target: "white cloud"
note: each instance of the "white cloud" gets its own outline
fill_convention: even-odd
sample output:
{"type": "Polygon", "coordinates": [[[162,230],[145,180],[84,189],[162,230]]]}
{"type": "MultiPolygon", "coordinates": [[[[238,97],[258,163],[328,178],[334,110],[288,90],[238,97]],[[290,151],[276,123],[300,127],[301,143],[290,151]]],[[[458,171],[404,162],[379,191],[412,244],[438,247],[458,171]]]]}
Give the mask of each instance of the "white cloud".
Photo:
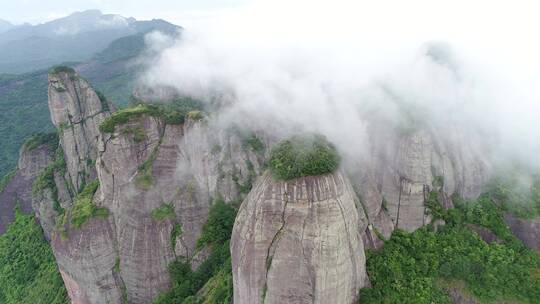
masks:
{"type": "Polygon", "coordinates": [[[276,0],[272,1],[257,1],[248,6],[212,18],[187,31],[181,41],[163,50],[146,76],[146,83],[173,85],[185,93],[203,97],[215,91],[227,91],[236,101],[227,114],[237,119],[248,117],[268,128],[286,131],[302,129],[324,133],[339,145],[341,150],[351,155],[361,155],[367,149],[373,133],[366,133],[366,126],[373,118],[369,113],[376,112],[397,124],[411,118],[423,120],[443,137],[456,128],[471,135],[470,141],[482,139],[497,157],[522,160],[540,167],[540,122],[537,118],[540,108],[536,83],[540,77],[540,42],[534,38],[540,23],[534,16],[534,4],[496,1],[347,1],[293,1],[276,0]],[[448,42],[455,51],[451,58],[452,65],[442,65],[425,56],[425,43],[434,40],[448,42]],[[391,90],[392,94],[382,90],[380,84],[391,90]],[[399,97],[397,104],[391,94],[399,97]]]}

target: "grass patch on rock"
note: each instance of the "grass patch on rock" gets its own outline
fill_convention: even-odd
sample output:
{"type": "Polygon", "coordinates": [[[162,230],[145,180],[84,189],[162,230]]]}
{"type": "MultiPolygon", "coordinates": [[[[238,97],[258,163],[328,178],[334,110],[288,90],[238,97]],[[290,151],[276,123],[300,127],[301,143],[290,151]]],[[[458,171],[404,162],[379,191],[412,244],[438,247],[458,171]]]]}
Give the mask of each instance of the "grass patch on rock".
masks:
{"type": "Polygon", "coordinates": [[[64,210],[60,205],[58,198],[58,191],[55,180],[55,173],[62,177],[65,175],[67,169],[65,160],[63,150],[60,146],[58,146],[55,153],[55,159],[46,167],[42,170],[34,181],[32,187],[32,197],[38,197],[43,195],[45,190],[50,189],[52,197],[54,210],[58,212],[59,214],[63,214],[64,210]]]}
{"type": "Polygon", "coordinates": [[[294,136],[278,143],[271,151],[269,165],[273,177],[279,180],[288,180],[305,176],[314,176],[334,172],[339,166],[341,159],[334,145],[327,141],[324,136],[316,135],[304,135],[302,136],[294,136]]]}
{"type": "Polygon", "coordinates": [[[122,129],[121,133],[127,136],[131,136],[134,142],[139,143],[144,141],[147,139],[147,135],[145,129],[140,126],[136,126],[134,127],[127,127],[122,129]]]}
{"type": "Polygon", "coordinates": [[[142,189],[148,190],[153,186],[154,182],[152,171],[153,164],[157,156],[157,153],[159,149],[159,144],[152,152],[146,161],[141,164],[138,168],[138,172],[135,181],[135,185],[142,189]]]}
{"type": "Polygon", "coordinates": [[[180,124],[184,123],[186,117],[190,112],[192,116],[202,116],[202,104],[194,99],[188,98],[180,98],[172,101],[168,103],[158,104],[139,103],[131,107],[119,110],[115,112],[104,120],[99,127],[100,131],[104,133],[114,133],[116,126],[124,124],[128,122],[132,119],[144,115],[149,115],[163,120],[167,124],[180,124]]]}
{"type": "Polygon", "coordinates": [[[99,186],[99,181],[96,180],[86,185],[83,189],[77,196],[75,199],[73,206],[70,211],[70,221],[74,228],[80,228],[84,224],[92,217],[108,218],[109,213],[108,209],[102,207],[98,207],[94,205],[92,201],[93,197],[99,186]]]}
{"type": "Polygon", "coordinates": [[[201,111],[197,110],[193,110],[195,111],[189,111],[187,115],[189,119],[197,121],[198,120],[202,120],[204,116],[204,115],[201,111]]]}
{"type": "Polygon", "coordinates": [[[53,152],[58,146],[58,135],[55,131],[51,133],[38,133],[32,136],[24,143],[24,147],[25,151],[31,151],[43,145],[48,145],[53,152]]]}
{"type": "Polygon", "coordinates": [[[49,71],[50,74],[55,74],[64,73],[71,74],[75,74],[75,70],[72,68],[68,66],[62,65],[59,65],[52,67],[49,71]]]}
{"type": "Polygon", "coordinates": [[[181,236],[183,232],[182,227],[182,225],[178,223],[175,223],[171,232],[171,247],[174,251],[176,244],[176,242],[177,238],[181,236]]]}
{"type": "Polygon", "coordinates": [[[137,106],[120,110],[114,113],[103,121],[99,127],[100,131],[104,133],[113,133],[117,125],[125,124],[135,117],[139,117],[145,114],[153,116],[157,116],[160,114],[157,106],[145,104],[139,104],[137,106]]]}
{"type": "Polygon", "coordinates": [[[152,218],[157,221],[162,221],[168,219],[173,219],[175,216],[174,207],[175,206],[171,203],[167,204],[163,204],[163,205],[159,207],[154,209],[151,213],[152,218]]]}

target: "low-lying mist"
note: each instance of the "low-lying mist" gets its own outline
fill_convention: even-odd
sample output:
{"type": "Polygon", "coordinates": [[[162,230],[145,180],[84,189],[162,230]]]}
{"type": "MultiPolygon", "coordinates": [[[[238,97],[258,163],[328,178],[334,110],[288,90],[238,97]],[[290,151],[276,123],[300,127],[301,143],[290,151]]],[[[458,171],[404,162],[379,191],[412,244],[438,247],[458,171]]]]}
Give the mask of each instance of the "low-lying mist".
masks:
{"type": "Polygon", "coordinates": [[[426,130],[446,144],[462,144],[479,151],[495,166],[519,165],[540,169],[540,103],[537,83],[540,78],[540,45],[533,32],[540,27],[540,21],[534,19],[532,6],[514,4],[510,7],[491,1],[454,1],[443,4],[437,1],[288,1],[256,1],[236,10],[228,12],[195,28],[185,29],[180,40],[172,41],[158,33],[149,34],[145,39],[155,54],[146,60],[149,69],[140,79],[147,86],[172,86],[183,94],[206,100],[219,96],[224,102],[218,120],[222,123],[238,122],[280,137],[304,131],[322,133],[336,145],[345,158],[365,159],[370,152],[372,143],[381,133],[426,130]]]}

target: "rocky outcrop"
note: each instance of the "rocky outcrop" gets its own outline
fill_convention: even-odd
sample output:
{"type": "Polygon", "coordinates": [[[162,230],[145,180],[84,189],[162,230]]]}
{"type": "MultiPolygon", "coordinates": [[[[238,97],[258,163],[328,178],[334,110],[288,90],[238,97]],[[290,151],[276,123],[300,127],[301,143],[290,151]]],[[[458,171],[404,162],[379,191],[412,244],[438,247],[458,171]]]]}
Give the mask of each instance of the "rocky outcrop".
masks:
{"type": "Polygon", "coordinates": [[[468,224],[467,227],[471,230],[473,231],[488,244],[497,243],[503,243],[503,240],[498,237],[494,232],[487,228],[477,225],[472,224],[468,224]]]}
{"type": "Polygon", "coordinates": [[[23,212],[28,213],[32,213],[32,185],[41,170],[45,168],[52,159],[54,152],[50,145],[43,144],[32,149],[28,149],[24,145],[21,149],[19,156],[19,160],[17,169],[4,188],[0,193],[0,234],[4,233],[6,228],[14,220],[14,207],[18,204],[23,212]]]}
{"type": "Polygon", "coordinates": [[[241,134],[231,130],[223,130],[211,125],[199,117],[187,120],[182,124],[166,124],[162,117],[148,114],[132,117],[128,122],[117,125],[113,133],[101,133],[98,126],[109,114],[104,104],[86,82],[69,72],[50,75],[50,97],[51,117],[62,133],[60,143],[64,149],[68,177],[74,188],[78,188],[89,180],[97,178],[100,185],[93,198],[93,205],[109,210],[108,219],[93,218],[78,229],[67,225],[65,231],[53,235],[52,246],[72,301],[76,303],[149,303],[170,286],[168,266],[178,255],[194,260],[194,264],[200,263],[201,256],[193,257],[195,245],[207,217],[210,204],[217,197],[231,202],[244,193],[260,170],[263,155],[245,145],[241,134]],[[160,208],[170,208],[171,212],[161,219],[152,214],[160,208]],[[181,235],[172,232],[181,227],[181,235]]]}
{"type": "Polygon", "coordinates": [[[89,83],[78,75],[75,71],[68,68],[64,68],[49,74],[48,100],[52,123],[58,128],[60,135],[60,141],[66,157],[67,171],[72,184],[76,189],[80,189],[86,181],[94,179],[95,175],[94,163],[96,159],[100,138],[98,127],[101,122],[110,114],[111,104],[90,87],[89,83]]]}
{"type": "Polygon", "coordinates": [[[287,182],[275,181],[269,173],[263,175],[243,203],[236,219],[231,240],[231,249],[234,289],[234,303],[240,304],[263,303],[352,303],[356,301],[358,290],[368,283],[365,267],[365,259],[361,235],[366,227],[366,221],[358,201],[350,183],[344,175],[339,172],[320,176],[298,178],[287,182]]]}
{"type": "Polygon", "coordinates": [[[388,214],[387,203],[378,187],[372,171],[369,167],[363,167],[360,172],[350,172],[350,175],[355,183],[355,189],[368,223],[363,235],[364,246],[367,248],[378,249],[384,245],[384,240],[390,238],[394,228],[392,220],[388,214]]]}
{"type": "Polygon", "coordinates": [[[116,133],[106,139],[106,143],[98,158],[98,175],[102,186],[99,193],[101,204],[109,209],[114,219],[118,252],[122,267],[120,271],[130,303],[147,303],[169,287],[168,264],[177,256],[193,257],[195,245],[207,217],[210,204],[213,198],[222,198],[228,202],[239,196],[239,185],[248,183],[259,170],[260,157],[243,146],[240,136],[214,129],[202,120],[187,120],[183,125],[166,125],[159,118],[143,116],[119,127],[116,133]],[[152,217],[152,212],[166,204],[172,204],[175,213],[167,219],[160,221],[152,217]],[[145,141],[135,142],[129,130],[144,130],[145,141]],[[173,240],[171,235],[174,225],[182,226],[182,234],[173,240]],[[142,166],[148,166],[143,171],[142,166]]]}
{"type": "Polygon", "coordinates": [[[530,219],[525,219],[517,217],[509,213],[504,215],[504,220],[506,224],[510,229],[514,235],[518,238],[527,246],[539,252],[540,252],[540,218],[530,219]]]}
{"type": "Polygon", "coordinates": [[[117,272],[120,266],[116,250],[115,237],[113,227],[107,219],[91,218],[81,229],[73,228],[67,230],[64,235],[56,234],[51,243],[60,271],[70,297],[73,304],[114,303],[122,303],[122,282],[117,272]]]}
{"type": "Polygon", "coordinates": [[[420,128],[403,132],[388,132],[379,136],[371,136],[373,149],[368,158],[367,165],[349,167],[350,174],[357,190],[363,199],[370,223],[387,237],[395,227],[409,231],[413,231],[426,224],[430,223],[431,219],[426,213],[425,201],[429,193],[437,187],[442,187],[444,207],[451,207],[450,195],[456,194],[467,199],[475,198],[480,195],[481,191],[489,176],[489,170],[488,161],[480,148],[470,143],[470,139],[457,133],[442,140],[435,131],[431,132],[425,128],[420,128]],[[388,229],[389,225],[388,218],[391,219],[393,229],[388,229]]]}

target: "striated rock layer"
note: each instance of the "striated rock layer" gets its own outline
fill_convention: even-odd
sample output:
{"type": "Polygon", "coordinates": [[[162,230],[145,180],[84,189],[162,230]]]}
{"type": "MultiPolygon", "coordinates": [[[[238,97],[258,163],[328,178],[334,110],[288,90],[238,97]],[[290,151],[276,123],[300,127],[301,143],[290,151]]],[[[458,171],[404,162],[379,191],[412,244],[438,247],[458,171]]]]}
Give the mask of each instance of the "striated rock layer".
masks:
{"type": "Polygon", "coordinates": [[[390,131],[379,136],[372,136],[372,149],[367,160],[364,160],[363,165],[352,165],[347,168],[368,217],[369,225],[365,232],[364,243],[371,248],[380,248],[383,244],[379,237],[388,238],[394,229],[398,228],[411,232],[431,222],[431,218],[427,215],[425,203],[430,191],[440,191],[441,200],[445,208],[453,207],[450,197],[454,194],[466,199],[472,199],[478,197],[489,177],[489,163],[481,148],[471,143],[468,137],[456,131],[454,135],[443,139],[425,129],[420,129],[402,133],[390,131]]]}
{"type": "Polygon", "coordinates": [[[239,304],[264,303],[352,303],[356,300],[359,289],[368,283],[365,267],[365,259],[361,234],[365,227],[365,218],[357,205],[358,201],[350,183],[340,172],[318,176],[300,178],[285,182],[276,181],[267,173],[259,181],[242,204],[234,226],[231,242],[231,248],[234,290],[234,303],[239,304]]]}
{"type": "MultiPolygon", "coordinates": [[[[159,294],[170,287],[168,265],[178,256],[193,258],[196,241],[206,220],[212,199],[219,198],[229,201],[237,199],[241,191],[259,173],[263,155],[245,146],[241,135],[230,130],[218,130],[202,119],[187,119],[184,124],[167,125],[161,117],[147,114],[133,117],[126,123],[117,125],[113,134],[102,134],[98,127],[110,114],[110,105],[99,97],[85,81],[71,71],[49,75],[49,103],[53,122],[58,127],[67,169],[65,176],[55,176],[60,205],[67,210],[67,222],[60,233],[54,229],[55,212],[43,212],[43,219],[47,218],[46,230],[52,235],[52,246],[63,278],[73,303],[151,303],[159,294]],[[86,183],[97,178],[100,185],[93,198],[94,206],[108,209],[108,218],[92,218],[77,229],[69,224],[69,212],[73,200],[69,194],[69,189],[80,189],[86,183]],[[159,208],[171,208],[172,212],[163,219],[151,215],[159,208]],[[180,236],[173,233],[175,227],[182,227],[180,236]]],[[[44,195],[38,206],[53,206],[51,196],[44,195]]]]}
{"type": "Polygon", "coordinates": [[[59,129],[60,141],[65,153],[68,174],[72,184],[76,189],[80,189],[86,181],[95,178],[95,170],[92,164],[96,160],[100,137],[98,126],[110,113],[112,105],[97,94],[91,87],[87,81],[81,78],[73,69],[49,74],[48,102],[53,124],[59,129]]]}

